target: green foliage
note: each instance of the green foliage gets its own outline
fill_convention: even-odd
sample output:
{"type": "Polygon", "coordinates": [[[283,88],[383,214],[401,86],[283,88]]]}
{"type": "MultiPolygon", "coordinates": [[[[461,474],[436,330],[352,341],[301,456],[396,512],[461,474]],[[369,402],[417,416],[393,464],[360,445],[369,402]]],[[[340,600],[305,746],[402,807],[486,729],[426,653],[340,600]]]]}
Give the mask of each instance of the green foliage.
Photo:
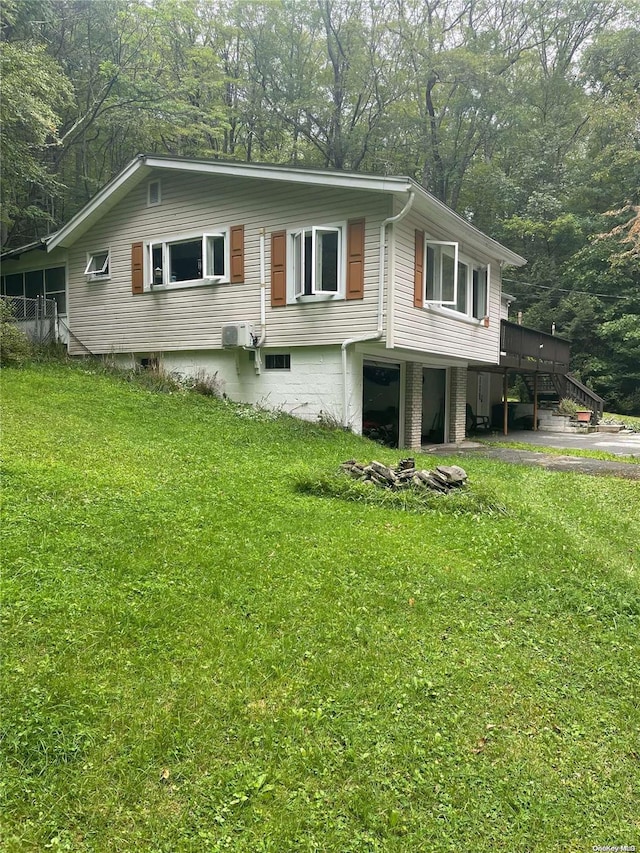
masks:
{"type": "Polygon", "coordinates": [[[558,411],[560,414],[569,415],[575,417],[579,409],[578,404],[573,400],[569,398],[564,398],[559,401],[558,407],[558,411]]]}
{"type": "Polygon", "coordinates": [[[405,490],[395,491],[379,488],[369,482],[360,482],[342,473],[331,474],[323,473],[315,476],[303,475],[296,481],[296,488],[303,493],[378,506],[391,510],[399,510],[418,513],[431,512],[438,514],[505,514],[506,510],[495,497],[480,487],[471,486],[454,490],[446,494],[439,494],[427,490],[410,488],[405,490]]]}
{"type": "Polygon", "coordinates": [[[508,465],[472,457],[465,462],[471,484],[465,496],[479,495],[484,505],[450,512],[447,497],[425,513],[298,490],[303,479],[340,489],[331,472],[346,458],[369,458],[374,445],[347,433],[285,418],[244,417],[235,405],[193,394],[158,394],[85,362],[6,371],[3,381],[3,513],[2,820],[3,849],[92,851],[341,851],[578,850],[588,843],[610,844],[612,825],[621,839],[634,840],[639,790],[637,763],[640,589],[636,482],[508,465]]]}
{"type": "Polygon", "coordinates": [[[0,138],[0,153],[4,164],[2,186],[0,224],[4,243],[17,218],[26,217],[31,223],[30,234],[46,233],[47,212],[31,203],[34,189],[40,192],[55,192],[56,180],[49,174],[43,154],[47,145],[55,145],[59,120],[58,112],[70,95],[70,86],[55,60],[47,54],[45,47],[29,41],[9,42],[2,40],[0,44],[0,55],[3,96],[0,102],[0,119],[2,130],[0,138]]]}
{"type": "Polygon", "coordinates": [[[603,418],[603,423],[614,423],[623,424],[625,428],[635,432],[640,432],[640,417],[635,417],[617,413],[605,412],[603,418]]]}
{"type": "Polygon", "coordinates": [[[0,299],[0,366],[20,365],[30,357],[32,350],[30,343],[24,334],[17,326],[10,309],[4,300],[0,299]]]}

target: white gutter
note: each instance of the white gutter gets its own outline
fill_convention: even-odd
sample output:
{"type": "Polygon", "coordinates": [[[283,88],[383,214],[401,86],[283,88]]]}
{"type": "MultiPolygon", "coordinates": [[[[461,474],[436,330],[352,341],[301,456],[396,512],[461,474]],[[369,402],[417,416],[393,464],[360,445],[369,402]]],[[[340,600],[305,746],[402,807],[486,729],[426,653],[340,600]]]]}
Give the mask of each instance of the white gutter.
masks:
{"type": "Polygon", "coordinates": [[[380,226],[379,249],[379,279],[378,302],[378,320],[376,332],[365,335],[344,340],[341,345],[342,374],[343,378],[343,411],[342,424],[345,428],[349,428],[349,402],[347,348],[355,343],[379,340],[383,337],[384,330],[383,313],[384,305],[385,257],[386,230],[388,225],[398,222],[408,214],[413,205],[415,197],[415,191],[410,191],[409,199],[402,210],[396,215],[385,219],[380,226]]]}

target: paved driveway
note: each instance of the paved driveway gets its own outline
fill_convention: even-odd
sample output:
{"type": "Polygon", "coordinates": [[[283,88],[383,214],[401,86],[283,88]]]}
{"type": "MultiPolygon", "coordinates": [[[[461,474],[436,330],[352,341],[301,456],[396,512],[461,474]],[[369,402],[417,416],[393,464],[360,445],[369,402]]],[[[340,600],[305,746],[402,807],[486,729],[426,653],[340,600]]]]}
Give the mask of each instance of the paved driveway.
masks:
{"type": "Polygon", "coordinates": [[[573,434],[538,431],[511,431],[508,436],[497,435],[492,438],[497,441],[524,443],[539,446],[570,450],[575,449],[582,449],[597,450],[618,455],[635,456],[640,457],[640,433],[624,432],[615,434],[594,432],[586,434],[573,434]]]}
{"type": "Polygon", "coordinates": [[[434,445],[423,448],[426,452],[438,455],[453,455],[466,456],[474,454],[507,462],[544,467],[550,470],[571,471],[596,475],[614,476],[640,481],[640,463],[609,460],[602,460],[571,455],[571,450],[599,450],[616,455],[640,457],[640,434],[627,432],[615,434],[600,433],[576,434],[524,431],[515,431],[506,436],[496,435],[492,437],[494,441],[505,441],[566,450],[567,455],[547,454],[538,450],[526,450],[496,447],[472,440],[456,447],[451,445],[434,445]]]}

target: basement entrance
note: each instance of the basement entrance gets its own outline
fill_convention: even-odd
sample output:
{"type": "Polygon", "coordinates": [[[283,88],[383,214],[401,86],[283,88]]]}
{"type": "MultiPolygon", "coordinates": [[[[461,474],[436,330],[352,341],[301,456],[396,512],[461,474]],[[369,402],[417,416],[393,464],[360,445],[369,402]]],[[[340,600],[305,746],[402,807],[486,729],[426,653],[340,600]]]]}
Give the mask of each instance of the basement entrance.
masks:
{"type": "Polygon", "coordinates": [[[446,369],[423,368],[422,422],[422,443],[445,443],[446,399],[447,375],[446,369]]]}
{"type": "Polygon", "coordinates": [[[400,389],[400,365],[381,362],[363,361],[363,382],[362,429],[363,435],[392,447],[397,447],[399,439],[400,389]]]}

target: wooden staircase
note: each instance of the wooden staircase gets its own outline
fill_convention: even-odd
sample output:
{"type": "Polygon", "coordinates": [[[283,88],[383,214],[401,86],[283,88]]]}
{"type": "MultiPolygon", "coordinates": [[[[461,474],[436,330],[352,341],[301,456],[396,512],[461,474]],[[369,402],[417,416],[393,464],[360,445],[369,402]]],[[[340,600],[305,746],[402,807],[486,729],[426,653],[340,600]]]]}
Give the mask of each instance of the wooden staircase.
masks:
{"type": "Polygon", "coordinates": [[[563,397],[567,397],[573,400],[577,403],[592,411],[598,420],[602,417],[604,408],[604,400],[579,380],[571,374],[567,374],[563,377],[564,381],[561,385],[561,389],[563,397]]]}
{"type": "MultiPolygon", "coordinates": [[[[581,406],[592,411],[598,420],[602,417],[604,405],[603,399],[571,374],[539,373],[537,384],[538,400],[555,401],[565,398],[571,399],[581,406]]],[[[521,375],[532,400],[534,395],[534,373],[522,373],[521,375]]]]}

